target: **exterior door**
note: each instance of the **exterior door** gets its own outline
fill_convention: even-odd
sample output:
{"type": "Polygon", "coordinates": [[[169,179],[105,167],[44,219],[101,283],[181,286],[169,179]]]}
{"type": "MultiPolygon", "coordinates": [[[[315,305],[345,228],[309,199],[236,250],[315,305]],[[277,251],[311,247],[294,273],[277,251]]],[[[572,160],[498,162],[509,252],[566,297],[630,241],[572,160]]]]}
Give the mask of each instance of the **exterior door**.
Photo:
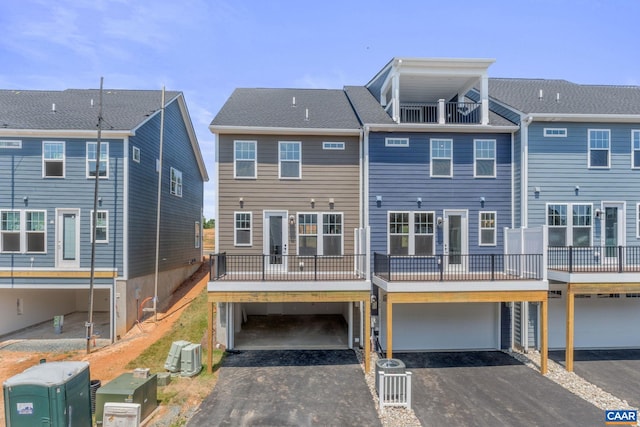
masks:
{"type": "Polygon", "coordinates": [[[265,211],[264,216],[263,234],[264,238],[263,247],[263,254],[268,255],[266,264],[271,271],[286,271],[287,267],[287,257],[288,251],[287,244],[288,240],[287,225],[287,211],[265,211]]]}
{"type": "Polygon", "coordinates": [[[80,264],[80,209],[56,209],[57,224],[56,233],[56,263],[57,267],[66,268],[79,268],[80,264]]]}
{"type": "Polygon", "coordinates": [[[624,209],[624,203],[615,202],[613,203],[605,202],[603,205],[604,220],[603,231],[603,244],[605,247],[605,258],[616,258],[618,253],[617,246],[625,246],[625,232],[624,209]]]}
{"type": "Polygon", "coordinates": [[[443,230],[444,234],[443,239],[443,250],[446,270],[451,271],[466,271],[468,263],[468,213],[464,210],[445,210],[444,215],[443,230]]]}

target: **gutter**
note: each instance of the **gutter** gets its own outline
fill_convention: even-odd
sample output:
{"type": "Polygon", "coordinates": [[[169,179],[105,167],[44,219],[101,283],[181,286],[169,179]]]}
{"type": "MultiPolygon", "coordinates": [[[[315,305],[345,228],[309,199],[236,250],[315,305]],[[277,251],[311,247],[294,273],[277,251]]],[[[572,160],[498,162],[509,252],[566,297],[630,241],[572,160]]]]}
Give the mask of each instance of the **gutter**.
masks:
{"type": "Polygon", "coordinates": [[[549,122],[602,122],[625,123],[640,123],[640,114],[563,114],[541,113],[531,113],[526,116],[532,119],[530,120],[549,122]]]}
{"type": "Polygon", "coordinates": [[[517,126],[499,126],[477,125],[459,125],[447,124],[443,125],[437,124],[397,124],[379,124],[368,125],[370,131],[396,132],[400,131],[411,132],[448,132],[455,131],[459,133],[486,133],[507,132],[514,133],[521,129],[517,126]]]}
{"type": "Polygon", "coordinates": [[[226,126],[210,125],[209,129],[212,133],[221,134],[225,134],[276,135],[328,135],[335,136],[339,135],[350,136],[359,136],[362,130],[358,128],[350,129],[322,128],[302,128],[280,127],[257,127],[235,126],[226,126]]]}

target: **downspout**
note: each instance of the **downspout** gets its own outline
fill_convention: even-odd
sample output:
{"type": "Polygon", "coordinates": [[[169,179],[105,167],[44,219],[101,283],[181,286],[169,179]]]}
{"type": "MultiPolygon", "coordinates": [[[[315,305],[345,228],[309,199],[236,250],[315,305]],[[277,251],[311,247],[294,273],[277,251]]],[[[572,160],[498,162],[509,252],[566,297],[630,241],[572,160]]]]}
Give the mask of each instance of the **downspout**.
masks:
{"type": "Polygon", "coordinates": [[[154,282],[154,296],[153,303],[154,321],[157,322],[158,294],[159,257],[160,237],[161,204],[162,186],[163,151],[165,108],[165,89],[163,85],[161,97],[161,107],[159,145],[159,166],[158,175],[157,198],[156,229],[155,267],[154,282]]]}
{"type": "Polygon", "coordinates": [[[521,141],[521,219],[521,228],[528,228],[528,128],[534,118],[530,115],[521,117],[522,128],[521,141]]]}
{"type": "Polygon", "coordinates": [[[369,125],[364,125],[363,157],[363,164],[362,168],[363,180],[363,187],[364,191],[361,193],[364,219],[363,226],[365,230],[366,238],[366,259],[365,263],[366,279],[371,280],[370,249],[369,216],[369,202],[368,204],[369,196],[369,137],[370,129],[369,125]]]}

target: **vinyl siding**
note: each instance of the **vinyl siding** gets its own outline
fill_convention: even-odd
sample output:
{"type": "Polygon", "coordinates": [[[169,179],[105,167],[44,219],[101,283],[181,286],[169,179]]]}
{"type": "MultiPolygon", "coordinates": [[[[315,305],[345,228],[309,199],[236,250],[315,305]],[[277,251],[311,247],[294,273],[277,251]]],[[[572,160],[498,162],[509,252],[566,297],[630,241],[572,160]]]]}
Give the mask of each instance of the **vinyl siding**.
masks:
{"type": "MultiPolygon", "coordinates": [[[[344,254],[353,254],[353,230],[359,226],[360,175],[359,170],[359,139],[355,137],[288,136],[234,135],[220,135],[219,140],[219,208],[217,230],[219,237],[219,252],[255,254],[263,254],[263,210],[287,211],[290,216],[299,212],[310,213],[343,213],[343,236],[344,254]],[[302,179],[278,179],[278,141],[301,141],[302,179]],[[257,141],[257,179],[234,179],[234,140],[248,140],[257,141]],[[252,247],[234,247],[234,212],[252,212],[252,247]],[[322,150],[322,141],[345,141],[345,150],[322,150]],[[329,198],[334,198],[333,210],[329,205],[329,198]],[[245,202],[242,208],[239,202],[241,196],[245,202]],[[315,199],[315,206],[311,207],[311,199],[315,199]]],[[[291,256],[297,253],[296,239],[290,232],[288,252],[291,256]]]]}

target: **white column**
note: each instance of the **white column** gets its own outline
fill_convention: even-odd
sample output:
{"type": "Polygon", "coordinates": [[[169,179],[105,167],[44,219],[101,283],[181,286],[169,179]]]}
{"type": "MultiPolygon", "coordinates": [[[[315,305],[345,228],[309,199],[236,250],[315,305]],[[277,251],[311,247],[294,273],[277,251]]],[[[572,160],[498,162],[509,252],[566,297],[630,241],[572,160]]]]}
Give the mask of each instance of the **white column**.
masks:
{"type": "Polygon", "coordinates": [[[488,88],[488,77],[486,73],[481,77],[481,86],[480,93],[481,101],[480,99],[481,105],[481,124],[486,125],[489,123],[489,111],[488,88]]]}
{"type": "Polygon", "coordinates": [[[438,102],[438,123],[441,124],[445,124],[445,100],[443,99],[439,99],[438,102]]]}
{"type": "Polygon", "coordinates": [[[399,75],[395,74],[392,79],[392,99],[393,104],[392,109],[392,118],[396,123],[400,123],[400,110],[399,87],[399,75]]]}

